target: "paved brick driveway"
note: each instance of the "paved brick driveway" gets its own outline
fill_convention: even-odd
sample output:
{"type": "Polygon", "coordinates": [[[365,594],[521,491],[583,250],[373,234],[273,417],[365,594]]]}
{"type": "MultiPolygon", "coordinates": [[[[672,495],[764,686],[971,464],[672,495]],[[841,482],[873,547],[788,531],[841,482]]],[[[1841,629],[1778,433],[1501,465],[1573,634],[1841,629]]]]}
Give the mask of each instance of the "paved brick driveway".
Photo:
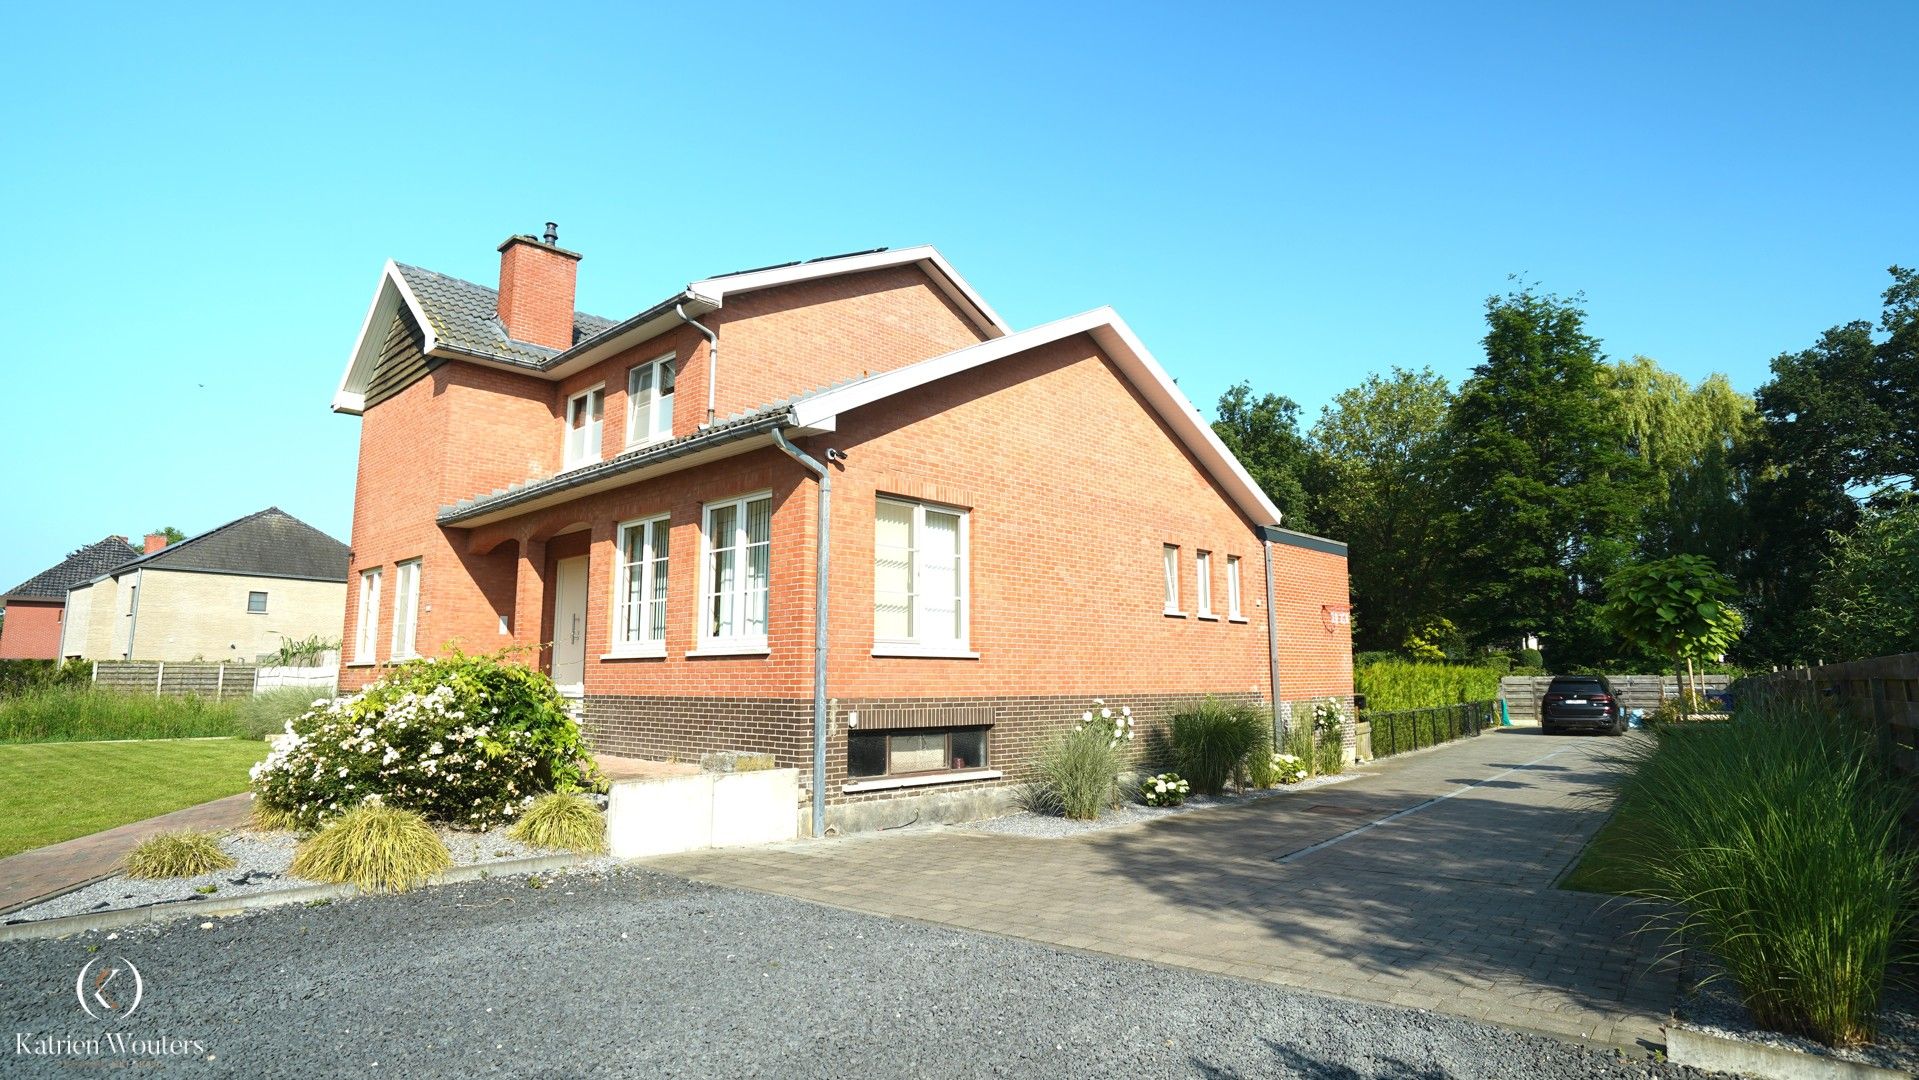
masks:
{"type": "Polygon", "coordinates": [[[645,865],[696,879],[787,895],[861,911],[921,920],[1222,973],[1351,998],[1417,1007],[1603,1044],[1664,1043],[1659,1027],[1673,1000],[1675,981],[1653,936],[1632,933],[1639,920],[1618,901],[1552,887],[1607,814],[1599,767],[1617,740],[1550,738],[1517,728],[1369,768],[1361,779],[1335,786],[1058,841],[938,829],[661,858],[645,865]],[[1358,829],[1438,796],[1451,797],[1356,833],[1358,829]]]}

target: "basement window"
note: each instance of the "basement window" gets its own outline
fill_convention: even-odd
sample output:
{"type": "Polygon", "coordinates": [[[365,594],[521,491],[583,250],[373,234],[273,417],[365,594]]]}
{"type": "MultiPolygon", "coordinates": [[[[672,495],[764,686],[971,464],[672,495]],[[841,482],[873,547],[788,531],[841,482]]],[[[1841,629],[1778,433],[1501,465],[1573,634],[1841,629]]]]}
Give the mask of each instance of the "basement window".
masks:
{"type": "Polygon", "coordinates": [[[247,602],[247,612],[252,613],[265,613],[267,609],[268,592],[262,591],[249,591],[247,602]]]}
{"type": "Polygon", "coordinates": [[[950,730],[850,733],[848,743],[847,776],[852,779],[922,775],[983,769],[988,767],[988,728],[976,727],[950,730]]]}

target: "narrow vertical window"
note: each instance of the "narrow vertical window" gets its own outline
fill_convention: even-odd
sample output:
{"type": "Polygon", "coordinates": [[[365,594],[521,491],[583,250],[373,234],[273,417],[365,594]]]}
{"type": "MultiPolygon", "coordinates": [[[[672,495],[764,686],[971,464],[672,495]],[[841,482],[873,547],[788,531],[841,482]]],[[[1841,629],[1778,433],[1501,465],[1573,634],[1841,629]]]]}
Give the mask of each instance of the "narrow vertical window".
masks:
{"type": "Polygon", "coordinates": [[[631,369],[628,378],[628,419],[626,441],[631,446],[670,438],[672,432],[674,382],[673,355],[669,355],[631,369]]]}
{"type": "Polygon", "coordinates": [[[766,640],[770,570],[771,495],[758,495],[706,505],[702,532],[705,549],[701,603],[701,636],[704,644],[764,649],[766,640]]]}
{"type": "Polygon", "coordinates": [[[601,456],[604,398],[604,386],[598,386],[571,397],[567,405],[564,465],[569,468],[599,461],[601,456]]]}
{"type": "Polygon", "coordinates": [[[670,528],[668,516],[625,523],[618,528],[613,640],[615,652],[654,654],[663,649],[666,610],[670,528]]]}
{"type": "Polygon", "coordinates": [[[392,659],[408,659],[416,656],[417,622],[419,607],[421,560],[414,559],[396,564],[396,584],[391,654],[392,659]]]}
{"type": "Polygon", "coordinates": [[[875,555],[875,645],[884,652],[888,647],[909,646],[942,652],[965,651],[968,643],[967,566],[967,511],[882,497],[876,508],[875,555]]]}
{"type": "Polygon", "coordinates": [[[375,660],[382,574],[382,570],[378,568],[362,571],[354,646],[354,663],[370,663],[375,660]]]}
{"type": "Polygon", "coordinates": [[[1196,615],[1201,618],[1213,618],[1211,569],[1212,561],[1211,551],[1199,550],[1196,554],[1196,615]]]}
{"type": "Polygon", "coordinates": [[[1240,569],[1241,561],[1239,556],[1229,555],[1226,562],[1226,573],[1228,617],[1235,620],[1243,619],[1240,569]]]}
{"type": "Polygon", "coordinates": [[[1175,545],[1163,545],[1164,591],[1164,611],[1168,614],[1180,614],[1178,573],[1179,563],[1179,548],[1175,545]]]}

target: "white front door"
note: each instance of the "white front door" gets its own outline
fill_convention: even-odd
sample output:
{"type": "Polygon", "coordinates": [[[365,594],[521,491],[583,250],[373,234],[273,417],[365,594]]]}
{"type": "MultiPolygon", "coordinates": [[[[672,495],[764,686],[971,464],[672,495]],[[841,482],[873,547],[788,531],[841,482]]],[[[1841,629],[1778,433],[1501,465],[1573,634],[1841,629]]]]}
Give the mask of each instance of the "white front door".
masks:
{"type": "Polygon", "coordinates": [[[562,692],[572,695],[582,695],[586,640],[587,558],[583,556],[557,561],[554,591],[554,640],[552,652],[552,679],[562,692]]]}

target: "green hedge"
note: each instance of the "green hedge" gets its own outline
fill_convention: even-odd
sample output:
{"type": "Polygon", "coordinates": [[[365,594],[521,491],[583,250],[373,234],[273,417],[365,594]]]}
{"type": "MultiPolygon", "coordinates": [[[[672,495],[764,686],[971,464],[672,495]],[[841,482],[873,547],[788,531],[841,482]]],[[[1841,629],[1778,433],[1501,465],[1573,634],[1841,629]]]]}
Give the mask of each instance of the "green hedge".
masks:
{"type": "Polygon", "coordinates": [[[1495,667],[1408,660],[1378,660],[1355,667],[1355,692],[1365,697],[1368,712],[1409,710],[1498,698],[1502,672],[1495,667]]]}
{"type": "Polygon", "coordinates": [[[77,660],[62,662],[52,660],[14,659],[0,661],[0,698],[15,696],[28,691],[51,686],[85,686],[92,682],[92,661],[77,660]]]}

